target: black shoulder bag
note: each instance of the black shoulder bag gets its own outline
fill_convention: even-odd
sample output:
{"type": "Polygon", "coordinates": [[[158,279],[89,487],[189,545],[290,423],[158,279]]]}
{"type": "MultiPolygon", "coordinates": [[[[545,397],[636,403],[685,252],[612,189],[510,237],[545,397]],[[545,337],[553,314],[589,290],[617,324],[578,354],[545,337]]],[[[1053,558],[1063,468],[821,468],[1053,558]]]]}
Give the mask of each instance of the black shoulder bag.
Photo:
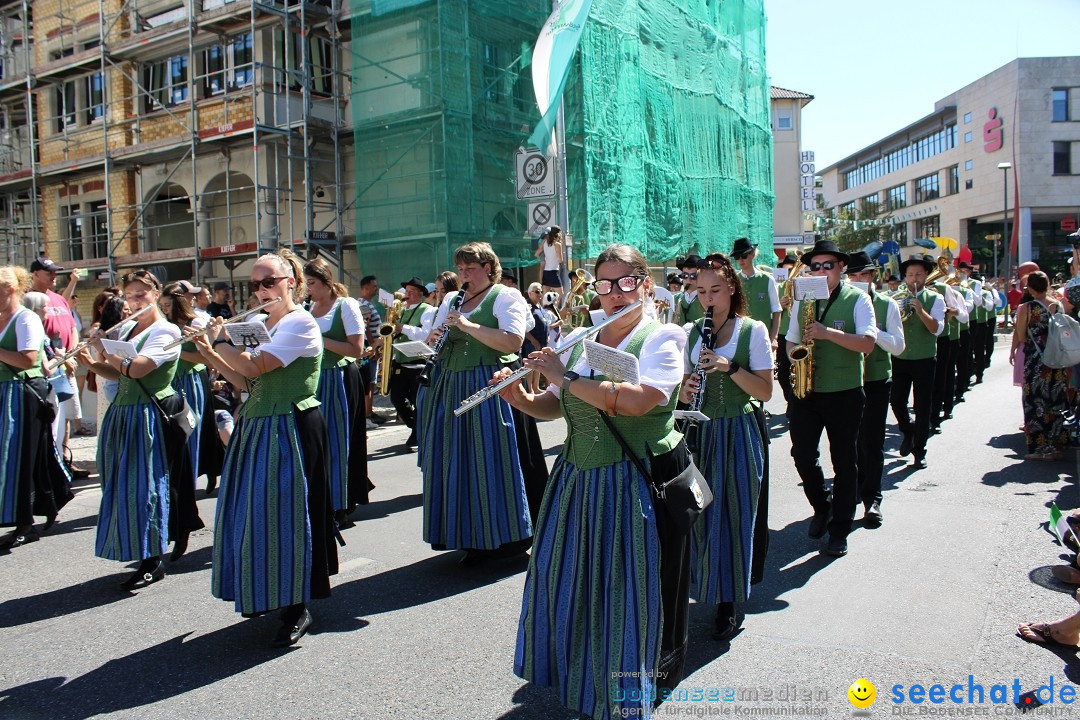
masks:
{"type": "Polygon", "coordinates": [[[713,495],[706,481],[690,456],[689,463],[684,470],[675,477],[658,484],[643,462],[633,451],[606,414],[599,410],[598,413],[625,453],[633,462],[652,488],[654,496],[654,505],[660,505],[678,531],[683,534],[688,534],[691,527],[704,510],[713,500],[713,495]]]}
{"type": "Polygon", "coordinates": [[[190,437],[197,427],[197,420],[193,410],[182,394],[177,393],[183,402],[181,409],[176,413],[171,415],[167,413],[154,395],[150,394],[138,379],[130,378],[134,381],[155,406],[163,418],[167,427],[172,430],[183,432],[185,438],[190,437]]]}

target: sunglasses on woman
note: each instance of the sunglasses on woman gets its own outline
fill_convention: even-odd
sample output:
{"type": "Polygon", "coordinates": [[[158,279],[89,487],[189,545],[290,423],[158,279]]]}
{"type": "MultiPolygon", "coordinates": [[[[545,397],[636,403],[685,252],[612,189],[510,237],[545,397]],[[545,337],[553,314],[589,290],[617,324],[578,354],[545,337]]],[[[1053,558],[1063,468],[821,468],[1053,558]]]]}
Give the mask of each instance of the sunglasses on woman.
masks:
{"type": "Polygon", "coordinates": [[[249,292],[254,293],[260,288],[267,289],[272,289],[279,281],[289,279],[284,276],[279,277],[275,276],[270,276],[257,280],[249,281],[248,286],[249,292]]]}
{"type": "Polygon", "coordinates": [[[613,280],[609,279],[605,279],[597,280],[592,283],[592,287],[596,294],[601,296],[609,294],[616,288],[621,292],[627,293],[636,290],[643,282],[646,276],[640,275],[631,275],[617,278],[613,280]]]}

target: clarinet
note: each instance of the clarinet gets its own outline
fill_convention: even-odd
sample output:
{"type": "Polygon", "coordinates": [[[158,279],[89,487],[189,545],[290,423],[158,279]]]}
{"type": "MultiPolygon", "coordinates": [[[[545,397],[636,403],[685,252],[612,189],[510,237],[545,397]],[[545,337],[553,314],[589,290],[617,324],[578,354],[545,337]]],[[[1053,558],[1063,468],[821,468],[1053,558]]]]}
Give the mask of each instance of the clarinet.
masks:
{"type": "MultiPolygon", "coordinates": [[[[706,374],[702,367],[701,355],[699,351],[699,359],[694,371],[699,380],[699,388],[690,400],[688,410],[696,412],[700,412],[704,399],[705,394],[706,374]]],[[[695,455],[700,451],[700,429],[698,421],[692,418],[687,418],[684,434],[688,449],[695,455]]],[[[712,350],[713,346],[713,308],[709,307],[705,313],[701,331],[701,353],[706,349],[712,350]]]]}
{"type": "MultiPolygon", "coordinates": [[[[451,330],[445,322],[442,327],[443,331],[432,349],[433,353],[417,378],[417,382],[422,386],[428,386],[430,381],[430,376],[438,361],[442,349],[451,330]]],[[[464,283],[448,309],[448,313],[456,311],[462,306],[466,292],[468,288],[468,283],[464,283]]]]}

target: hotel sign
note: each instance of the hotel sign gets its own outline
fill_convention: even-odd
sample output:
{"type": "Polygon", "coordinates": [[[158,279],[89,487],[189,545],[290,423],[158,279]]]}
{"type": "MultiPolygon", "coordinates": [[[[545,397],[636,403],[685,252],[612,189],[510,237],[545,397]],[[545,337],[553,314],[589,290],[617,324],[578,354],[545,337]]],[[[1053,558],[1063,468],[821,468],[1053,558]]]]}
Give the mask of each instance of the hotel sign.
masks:
{"type": "Polygon", "coordinates": [[[815,155],[813,151],[804,151],[800,153],[800,188],[801,208],[802,212],[816,212],[815,183],[816,168],[815,161],[815,155]]]}

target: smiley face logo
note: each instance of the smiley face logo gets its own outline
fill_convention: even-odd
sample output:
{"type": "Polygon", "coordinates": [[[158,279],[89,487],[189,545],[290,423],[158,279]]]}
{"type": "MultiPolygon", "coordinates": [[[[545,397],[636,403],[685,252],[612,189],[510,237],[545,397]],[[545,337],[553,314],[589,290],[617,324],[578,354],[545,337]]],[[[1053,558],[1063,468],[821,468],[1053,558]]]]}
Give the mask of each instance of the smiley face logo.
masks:
{"type": "Polygon", "coordinates": [[[867,708],[873,704],[876,698],[876,690],[875,686],[864,678],[860,678],[849,687],[847,694],[849,700],[854,707],[862,709],[867,708]]]}

